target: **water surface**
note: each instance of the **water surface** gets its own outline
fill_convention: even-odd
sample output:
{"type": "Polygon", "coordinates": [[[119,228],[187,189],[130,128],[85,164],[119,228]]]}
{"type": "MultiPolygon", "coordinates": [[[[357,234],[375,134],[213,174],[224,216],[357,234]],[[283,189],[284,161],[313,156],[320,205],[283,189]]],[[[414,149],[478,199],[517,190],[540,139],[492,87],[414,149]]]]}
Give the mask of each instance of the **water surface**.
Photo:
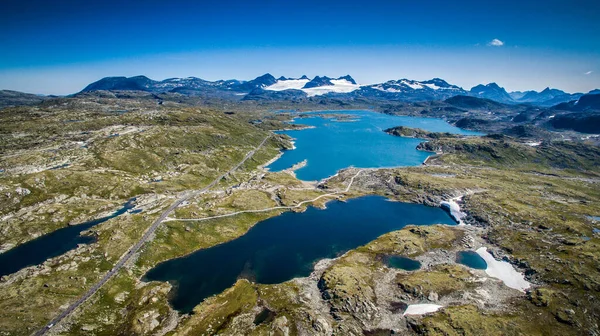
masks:
{"type": "Polygon", "coordinates": [[[144,276],[145,280],[168,281],[175,285],[174,294],[171,298],[171,303],[175,309],[188,313],[199,303],[209,296],[219,293],[233,285],[238,278],[243,277],[265,285],[279,283],[295,278],[309,275],[317,261],[324,258],[332,258],[371,241],[385,233],[400,229],[408,224],[426,225],[439,223],[453,225],[454,221],[441,209],[415,204],[392,202],[380,196],[366,196],[345,202],[337,201],[329,202],[326,211],[311,207],[302,213],[286,212],[281,215],[259,222],[244,235],[234,240],[210,248],[197,251],[187,256],[166,261],[152,269],[144,276]]]}
{"type": "Polygon", "coordinates": [[[294,123],[315,127],[310,129],[286,131],[279,132],[295,138],[296,149],[284,151],[282,157],[267,167],[273,171],[279,171],[290,167],[306,159],[308,165],[296,171],[297,177],[302,180],[319,180],[334,175],[338,170],[352,166],[360,168],[375,168],[405,166],[413,166],[421,164],[431,153],[416,150],[416,146],[424,140],[393,136],[382,131],[388,128],[398,126],[405,126],[424,129],[430,131],[475,135],[480,133],[465,130],[455,127],[440,119],[399,116],[394,116],[368,111],[327,111],[307,113],[315,117],[295,119],[294,123]],[[351,116],[350,120],[337,120],[333,118],[323,118],[323,114],[345,114],[351,116]]]}
{"type": "Polygon", "coordinates": [[[122,214],[134,207],[133,203],[136,199],[132,199],[123,205],[123,207],[108,216],[72,226],[65,227],[17,246],[1,254],[0,255],[0,276],[14,273],[26,267],[41,264],[48,259],[61,255],[77,247],[78,244],[89,244],[96,239],[91,236],[80,236],[81,232],[122,214]]]}
{"type": "Polygon", "coordinates": [[[461,251],[457,253],[456,262],[462,264],[471,268],[485,270],[487,267],[487,263],[480,255],[473,251],[461,251]]]}
{"type": "Polygon", "coordinates": [[[419,261],[415,260],[402,256],[387,256],[384,260],[385,264],[389,267],[400,269],[408,271],[413,271],[417,270],[421,267],[421,263],[419,261]]]}

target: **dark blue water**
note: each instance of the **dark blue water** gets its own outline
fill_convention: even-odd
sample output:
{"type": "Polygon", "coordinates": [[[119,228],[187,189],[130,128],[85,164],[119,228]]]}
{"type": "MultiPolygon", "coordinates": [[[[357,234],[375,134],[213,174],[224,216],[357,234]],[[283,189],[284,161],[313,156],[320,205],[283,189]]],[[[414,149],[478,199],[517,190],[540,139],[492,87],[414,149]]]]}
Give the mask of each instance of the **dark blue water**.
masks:
{"type": "Polygon", "coordinates": [[[461,251],[457,253],[456,262],[467,266],[475,269],[479,269],[484,270],[487,268],[487,264],[483,258],[473,251],[461,251]]]}
{"type": "Polygon", "coordinates": [[[384,258],[385,264],[389,267],[397,268],[402,270],[411,271],[418,270],[421,266],[421,262],[406,257],[400,256],[388,256],[384,258]]]}
{"type": "Polygon", "coordinates": [[[415,204],[392,202],[380,196],[367,196],[343,202],[338,201],[330,202],[326,211],[310,207],[303,213],[288,212],[258,223],[243,236],[217,246],[195,252],[187,256],[166,261],[152,269],[143,277],[147,281],[168,281],[177,286],[170,301],[175,309],[188,313],[199,303],[209,296],[219,293],[233,285],[238,278],[244,277],[263,284],[281,283],[295,277],[308,276],[313,269],[314,263],[321,259],[335,257],[349,250],[365,244],[388,232],[400,229],[408,224],[426,225],[439,223],[453,225],[454,221],[441,209],[415,204]]]}
{"type": "Polygon", "coordinates": [[[78,244],[87,244],[93,242],[96,238],[89,236],[80,236],[81,232],[122,214],[133,208],[135,199],[131,199],[118,210],[109,216],[90,221],[77,225],[69,226],[39,237],[0,254],[0,276],[14,273],[26,267],[41,264],[48,259],[61,255],[77,247],[78,244]]]}
{"type": "Polygon", "coordinates": [[[315,117],[297,119],[294,123],[312,126],[316,128],[280,132],[295,138],[296,149],[285,151],[282,157],[267,167],[273,171],[279,171],[290,167],[306,159],[308,164],[295,172],[298,178],[304,180],[319,180],[334,175],[338,170],[352,166],[360,168],[375,168],[405,166],[413,166],[421,164],[431,153],[416,150],[416,146],[424,140],[392,136],[382,131],[388,128],[398,126],[405,126],[424,129],[429,131],[446,132],[461,134],[481,134],[476,132],[468,131],[457,128],[440,119],[394,116],[368,111],[330,111],[326,113],[347,114],[352,115],[352,122],[335,120],[330,118],[315,117]]]}

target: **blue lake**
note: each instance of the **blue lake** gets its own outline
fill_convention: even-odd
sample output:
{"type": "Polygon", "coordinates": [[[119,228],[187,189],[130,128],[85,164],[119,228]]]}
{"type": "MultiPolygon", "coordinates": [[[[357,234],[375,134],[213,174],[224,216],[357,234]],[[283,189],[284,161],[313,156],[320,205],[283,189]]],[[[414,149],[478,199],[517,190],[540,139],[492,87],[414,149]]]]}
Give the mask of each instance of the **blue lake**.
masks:
{"type": "Polygon", "coordinates": [[[87,244],[96,240],[91,236],[80,236],[81,232],[99,224],[123,214],[133,207],[135,199],[131,199],[111,215],[80,224],[59,229],[30,241],[17,246],[1,254],[0,255],[0,276],[14,273],[26,267],[41,264],[48,259],[61,255],[77,247],[78,244],[87,244]]]}
{"type": "Polygon", "coordinates": [[[408,271],[413,271],[418,270],[421,266],[421,262],[402,256],[386,256],[384,259],[384,263],[389,267],[396,268],[408,271]]]}
{"type": "Polygon", "coordinates": [[[244,235],[234,240],[210,248],[197,251],[184,257],[165,261],[149,271],[144,277],[144,281],[168,281],[176,286],[170,300],[173,308],[188,313],[195,306],[209,296],[219,293],[233,285],[237,279],[242,277],[264,284],[280,283],[295,278],[309,275],[317,261],[324,258],[332,258],[365,244],[388,232],[400,229],[409,224],[423,225],[438,224],[456,224],[443,209],[416,204],[393,202],[379,196],[366,196],[345,202],[337,201],[330,202],[325,210],[310,207],[303,213],[287,212],[281,215],[259,222],[244,235]]]}
{"type": "Polygon", "coordinates": [[[267,167],[273,171],[281,171],[307,159],[307,165],[295,172],[298,178],[305,181],[318,180],[334,175],[338,170],[352,166],[359,168],[376,168],[406,166],[415,166],[421,164],[431,153],[416,150],[416,146],[424,140],[392,136],[382,131],[388,128],[398,126],[404,126],[424,129],[430,131],[472,135],[481,134],[476,132],[468,131],[455,127],[440,119],[399,116],[394,116],[368,111],[326,111],[307,113],[315,117],[295,119],[294,123],[315,127],[308,129],[279,132],[288,135],[295,139],[296,149],[284,151],[282,157],[267,167]],[[334,118],[320,116],[324,114],[343,114],[350,115],[352,119],[339,121],[334,118]]]}
{"type": "Polygon", "coordinates": [[[461,251],[457,253],[456,262],[475,269],[480,269],[484,270],[487,268],[487,264],[485,260],[474,251],[461,251]]]}

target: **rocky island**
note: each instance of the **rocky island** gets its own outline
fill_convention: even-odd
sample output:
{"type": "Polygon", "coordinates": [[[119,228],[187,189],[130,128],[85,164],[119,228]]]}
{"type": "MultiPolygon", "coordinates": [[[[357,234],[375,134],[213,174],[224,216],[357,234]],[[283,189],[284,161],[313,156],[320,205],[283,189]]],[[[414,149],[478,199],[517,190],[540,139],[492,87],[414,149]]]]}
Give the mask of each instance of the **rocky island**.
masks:
{"type": "Polygon", "coordinates": [[[432,132],[426,131],[422,129],[402,126],[397,126],[391,128],[385,129],[384,132],[392,135],[404,137],[425,139],[428,140],[444,138],[459,138],[458,135],[446,132],[443,133],[439,132],[432,132]]]}

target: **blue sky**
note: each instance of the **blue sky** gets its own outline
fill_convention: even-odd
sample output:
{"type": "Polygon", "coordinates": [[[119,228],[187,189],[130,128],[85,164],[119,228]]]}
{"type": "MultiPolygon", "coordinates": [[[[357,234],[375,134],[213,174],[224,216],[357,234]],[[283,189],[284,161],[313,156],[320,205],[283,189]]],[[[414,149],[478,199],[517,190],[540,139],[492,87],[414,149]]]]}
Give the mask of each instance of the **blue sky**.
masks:
{"type": "Polygon", "coordinates": [[[0,12],[0,88],[47,94],[66,94],[78,91],[90,82],[106,76],[143,74],[155,79],[194,76],[210,80],[234,78],[251,79],[268,71],[276,76],[324,75],[335,76],[350,74],[360,83],[368,84],[392,79],[407,78],[421,80],[440,77],[465,88],[494,81],[510,90],[542,89],[548,86],[570,91],[586,92],[600,85],[600,0],[501,1],[406,1],[402,0],[338,1],[288,0],[266,1],[79,1],[67,0],[55,1],[3,0],[0,12]]]}

